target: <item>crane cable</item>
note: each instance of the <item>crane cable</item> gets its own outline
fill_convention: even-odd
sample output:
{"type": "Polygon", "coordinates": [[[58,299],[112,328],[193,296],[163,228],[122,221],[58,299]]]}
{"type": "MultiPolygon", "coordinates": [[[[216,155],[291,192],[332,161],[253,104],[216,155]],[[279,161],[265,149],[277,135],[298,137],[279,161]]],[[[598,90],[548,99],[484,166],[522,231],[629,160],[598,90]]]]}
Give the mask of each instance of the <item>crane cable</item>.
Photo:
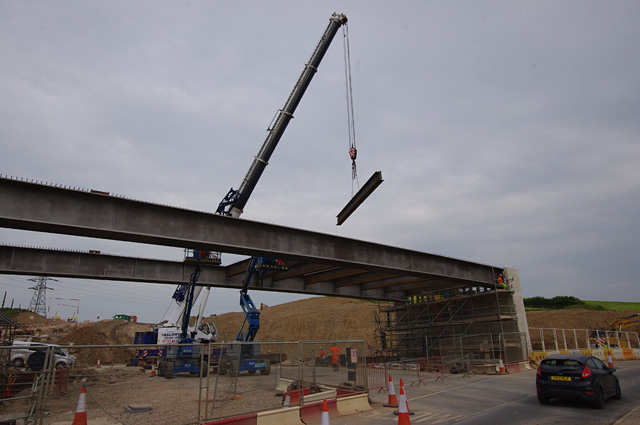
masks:
{"type": "Polygon", "coordinates": [[[357,155],[355,132],[355,126],[353,108],[353,98],[351,76],[351,72],[350,53],[348,31],[348,24],[343,25],[343,39],[344,51],[345,73],[346,91],[347,111],[348,132],[349,150],[349,155],[352,162],[352,196],[353,198],[354,186],[354,181],[359,189],[359,183],[357,175],[356,161],[357,155]]]}

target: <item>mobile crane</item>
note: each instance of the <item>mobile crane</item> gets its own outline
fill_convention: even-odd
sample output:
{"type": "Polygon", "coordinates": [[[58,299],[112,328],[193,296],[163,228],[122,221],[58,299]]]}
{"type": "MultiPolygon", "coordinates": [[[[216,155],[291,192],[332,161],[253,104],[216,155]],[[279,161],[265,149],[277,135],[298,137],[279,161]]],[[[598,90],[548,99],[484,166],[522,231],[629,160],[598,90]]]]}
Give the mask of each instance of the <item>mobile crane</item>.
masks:
{"type": "MultiPolygon", "coordinates": [[[[311,57],[305,67],[288,98],[283,108],[278,111],[272,125],[268,129],[268,134],[258,154],[255,158],[238,190],[231,188],[219,205],[216,213],[237,218],[241,215],[246,204],[267,165],[271,155],[275,149],[320,64],[339,28],[347,23],[347,17],[343,14],[333,13],[325,30],[311,57]]],[[[258,370],[263,374],[269,374],[270,369],[269,359],[259,355],[256,345],[252,344],[259,329],[259,312],[248,293],[248,288],[253,278],[260,279],[265,269],[271,268],[286,269],[285,265],[279,260],[257,257],[252,257],[248,268],[243,279],[243,284],[240,294],[240,304],[245,314],[245,318],[236,337],[236,343],[229,351],[229,358],[233,360],[226,362],[226,371],[231,374],[235,372],[248,371],[253,374],[258,370]],[[248,325],[247,332],[243,333],[244,325],[248,325]]]]}
{"type": "MultiPolygon", "coordinates": [[[[215,213],[236,218],[241,215],[246,204],[257,184],[272,154],[285,131],[296,109],[340,27],[349,21],[344,14],[333,13],[325,30],[313,53],[296,83],[283,108],[278,110],[274,119],[268,129],[268,134],[258,154],[254,159],[238,190],[231,188],[220,203],[215,213]]],[[[183,345],[198,341],[204,341],[196,335],[199,327],[200,313],[196,322],[195,335],[187,330],[191,308],[202,288],[197,285],[201,264],[220,265],[220,253],[194,249],[186,250],[185,261],[195,263],[196,267],[189,284],[179,286],[174,296],[180,307],[178,314],[183,320],[177,340],[178,344],[169,345],[166,361],[161,361],[160,374],[168,378],[180,371],[199,372],[200,368],[197,360],[200,355],[199,350],[183,345]]],[[[255,273],[259,279],[265,267],[285,268],[284,264],[277,260],[253,257],[243,280],[243,286],[240,292],[240,304],[245,314],[245,320],[236,338],[237,342],[244,343],[253,341],[259,328],[259,312],[248,294],[248,287],[255,273]],[[249,326],[246,335],[241,331],[248,321],[249,326]]],[[[257,353],[254,344],[237,344],[241,351],[235,371],[246,370],[254,374],[258,369],[263,374],[268,374],[270,370],[270,363],[256,359],[257,353]]],[[[232,373],[235,363],[227,363],[227,371],[232,373]]],[[[200,312],[203,313],[206,296],[201,305],[200,312]]],[[[158,343],[163,343],[158,333],[158,343]]],[[[229,357],[234,355],[232,348],[229,357]]],[[[175,319],[168,322],[178,323],[175,319]]],[[[209,335],[215,335],[211,329],[209,335]]],[[[210,288],[206,288],[207,295],[210,288]]]]}

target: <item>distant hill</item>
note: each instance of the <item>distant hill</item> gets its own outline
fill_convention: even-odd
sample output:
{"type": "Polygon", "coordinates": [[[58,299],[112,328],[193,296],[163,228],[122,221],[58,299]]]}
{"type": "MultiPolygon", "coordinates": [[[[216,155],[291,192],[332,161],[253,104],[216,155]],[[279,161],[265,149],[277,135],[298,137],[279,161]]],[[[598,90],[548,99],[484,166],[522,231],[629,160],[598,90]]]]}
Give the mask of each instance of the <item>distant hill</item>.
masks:
{"type": "Polygon", "coordinates": [[[585,304],[595,307],[602,306],[605,310],[612,311],[640,312],[640,302],[622,302],[600,301],[584,301],[585,304]]]}

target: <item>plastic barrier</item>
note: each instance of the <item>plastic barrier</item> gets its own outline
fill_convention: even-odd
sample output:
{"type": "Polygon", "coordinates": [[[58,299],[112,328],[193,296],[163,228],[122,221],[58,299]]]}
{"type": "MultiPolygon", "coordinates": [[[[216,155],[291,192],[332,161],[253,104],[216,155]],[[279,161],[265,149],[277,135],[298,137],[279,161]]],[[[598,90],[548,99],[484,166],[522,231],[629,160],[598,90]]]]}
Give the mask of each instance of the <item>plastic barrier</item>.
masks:
{"type": "Polygon", "coordinates": [[[614,348],[616,349],[611,349],[611,355],[614,361],[615,360],[624,360],[625,358],[623,353],[623,349],[619,348],[614,348]]]}
{"type": "Polygon", "coordinates": [[[368,400],[368,394],[365,393],[357,395],[340,398],[337,399],[337,409],[340,414],[344,416],[348,415],[362,412],[372,410],[368,400]]]}
{"type": "Polygon", "coordinates": [[[531,361],[537,364],[543,359],[547,357],[549,353],[545,351],[535,351],[530,353],[530,361],[531,361]]]}
{"type": "Polygon", "coordinates": [[[290,407],[281,409],[258,413],[257,418],[256,425],[285,425],[302,424],[301,417],[300,419],[301,411],[300,407],[290,407]]]}

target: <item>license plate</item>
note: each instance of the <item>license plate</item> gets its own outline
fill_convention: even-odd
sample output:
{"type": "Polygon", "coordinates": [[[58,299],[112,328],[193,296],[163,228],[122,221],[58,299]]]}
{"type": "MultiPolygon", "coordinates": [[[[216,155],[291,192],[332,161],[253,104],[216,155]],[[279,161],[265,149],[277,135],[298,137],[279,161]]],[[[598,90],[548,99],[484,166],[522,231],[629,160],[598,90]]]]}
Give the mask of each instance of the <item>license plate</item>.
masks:
{"type": "Polygon", "coordinates": [[[565,376],[551,376],[550,378],[551,380],[562,381],[571,381],[571,377],[565,376]]]}

